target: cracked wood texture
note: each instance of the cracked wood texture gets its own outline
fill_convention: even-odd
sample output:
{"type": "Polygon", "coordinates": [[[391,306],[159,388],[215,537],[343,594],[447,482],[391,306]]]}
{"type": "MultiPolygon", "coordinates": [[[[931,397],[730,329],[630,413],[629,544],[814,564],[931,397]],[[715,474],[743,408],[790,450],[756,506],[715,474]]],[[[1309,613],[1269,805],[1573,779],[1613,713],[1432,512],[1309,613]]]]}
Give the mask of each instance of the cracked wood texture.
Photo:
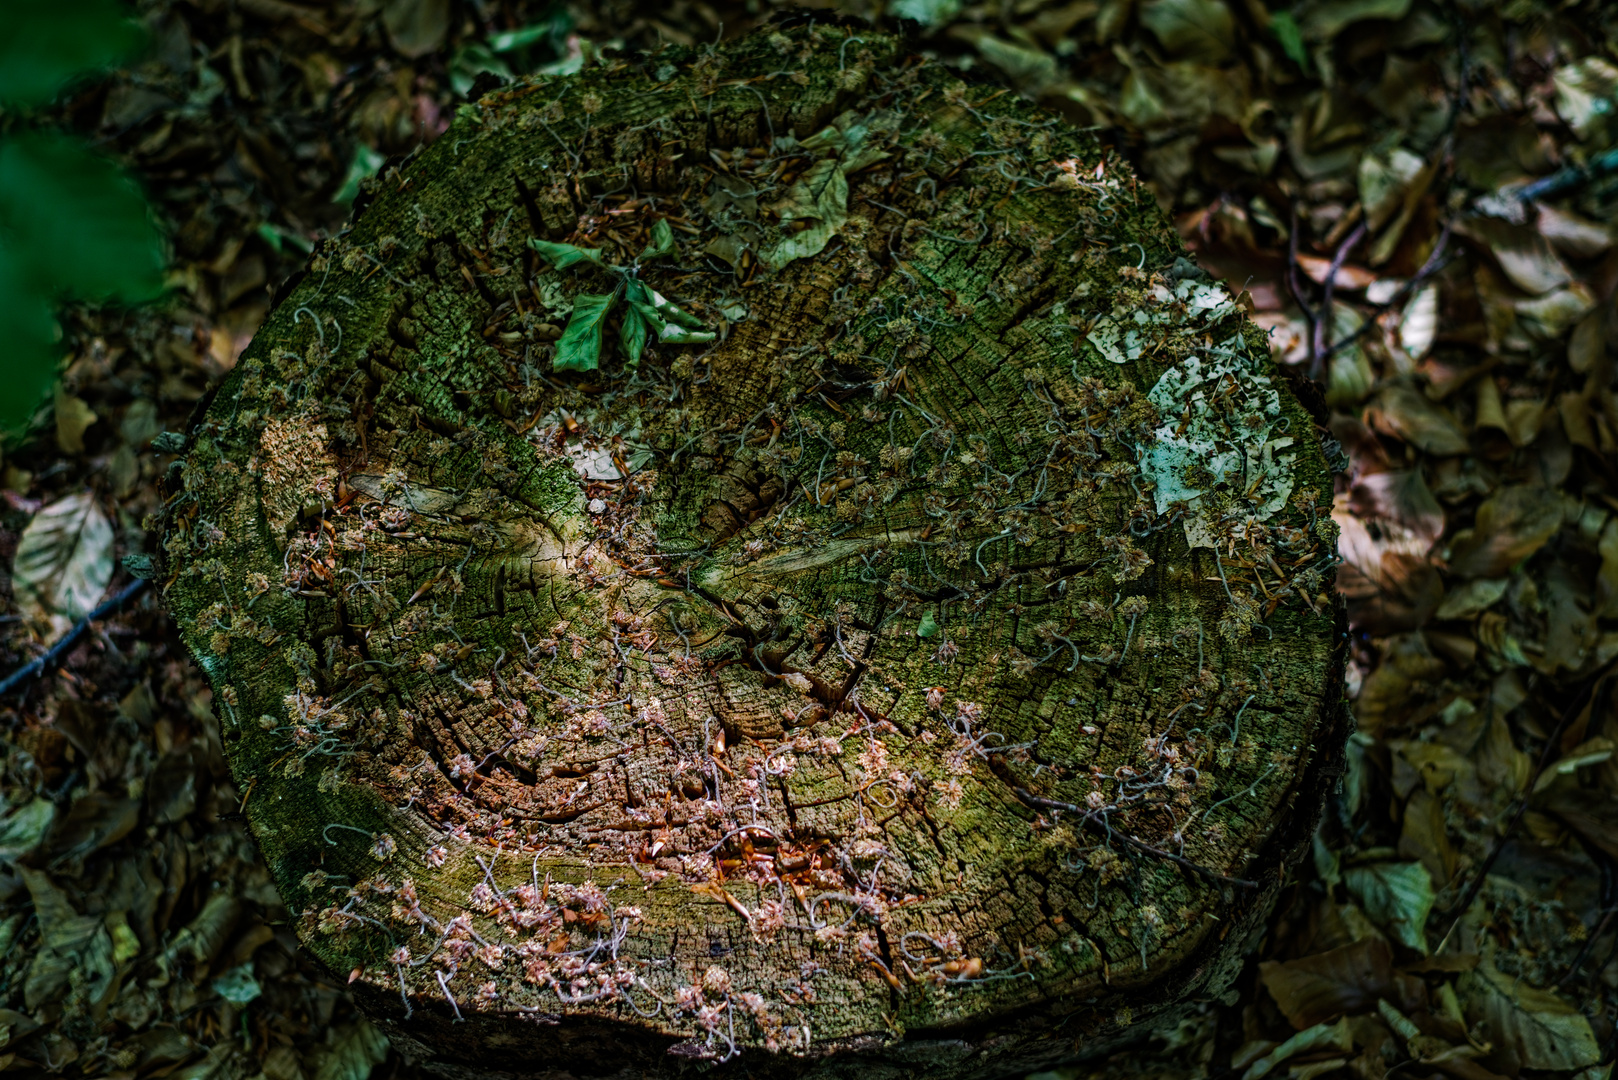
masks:
{"type": "Polygon", "coordinates": [[[194,425],[165,510],[165,595],[208,677],[247,815],[307,947],[340,974],[404,1050],[449,1075],[1001,1076],[1051,1066],[1128,1037],[1132,1025],[1221,993],[1318,815],[1345,736],[1328,471],[1314,424],[1271,367],[1263,334],[1192,265],[1149,193],[1095,140],[993,85],[969,83],[874,30],[801,16],[722,48],[668,51],[570,77],[523,79],[463,108],[444,137],[374,180],[350,230],[323,245],[194,425]],[[671,303],[691,334],[661,332],[655,305],[671,303]]]}

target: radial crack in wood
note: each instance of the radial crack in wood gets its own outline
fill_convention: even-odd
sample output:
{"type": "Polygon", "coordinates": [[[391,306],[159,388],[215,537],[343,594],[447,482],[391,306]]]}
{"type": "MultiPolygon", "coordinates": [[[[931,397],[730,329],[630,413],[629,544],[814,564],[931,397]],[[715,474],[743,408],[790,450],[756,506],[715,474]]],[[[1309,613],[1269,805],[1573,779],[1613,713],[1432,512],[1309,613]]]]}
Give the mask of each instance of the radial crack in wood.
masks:
{"type": "Polygon", "coordinates": [[[725,48],[669,51],[572,77],[524,79],[463,108],[445,136],[374,180],[351,230],[324,244],[198,420],[165,507],[166,596],[209,679],[246,812],[305,942],[409,1051],[449,1075],[640,1076],[718,1065],[727,1076],[1004,1076],[1061,1063],[1127,1035],[1131,1023],[1221,992],[1318,815],[1345,736],[1330,478],[1315,430],[1234,297],[1198,276],[1150,194],[1096,141],[994,86],[967,83],[887,35],[818,18],[788,21],[725,48]]]}

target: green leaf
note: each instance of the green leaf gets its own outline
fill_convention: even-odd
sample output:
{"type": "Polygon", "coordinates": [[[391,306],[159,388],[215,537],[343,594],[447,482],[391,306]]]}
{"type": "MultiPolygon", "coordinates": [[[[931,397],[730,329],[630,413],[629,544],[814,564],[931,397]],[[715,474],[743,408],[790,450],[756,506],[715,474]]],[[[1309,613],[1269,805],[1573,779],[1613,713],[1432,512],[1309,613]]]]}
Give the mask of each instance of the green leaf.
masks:
{"type": "Polygon", "coordinates": [[[355,153],[342,185],[332,197],[332,202],[343,203],[352,202],[358,195],[361,183],[376,174],[385,160],[384,156],[374,149],[362,142],[355,146],[355,153]]]}
{"type": "Polygon", "coordinates": [[[161,292],[165,260],[160,235],[149,216],[146,201],[130,174],[112,161],[90,151],[78,140],[61,135],[27,132],[0,142],[0,239],[35,292],[51,295],[65,294],[89,301],[150,299],[161,292]]]}
{"type": "Polygon", "coordinates": [[[111,67],[131,57],[143,46],[146,35],[120,0],[7,0],[4,35],[0,35],[0,104],[24,107],[48,102],[78,74],[111,67]]]}
{"type": "Polygon", "coordinates": [[[1310,74],[1310,58],[1303,42],[1301,29],[1291,12],[1281,12],[1272,16],[1269,29],[1282,48],[1286,56],[1294,62],[1305,75],[1310,74]]]}
{"type": "Polygon", "coordinates": [[[929,639],[939,634],[940,628],[931,610],[923,612],[917,631],[917,636],[924,639],[929,639]]]}
{"type": "Polygon", "coordinates": [[[648,338],[647,323],[632,305],[625,313],[620,328],[620,342],[627,364],[632,367],[638,365],[648,338]]]}
{"type": "Polygon", "coordinates": [[[618,294],[581,294],[573,296],[573,312],[558,344],[553,366],[554,371],[593,371],[598,369],[602,346],[605,319],[618,294]]]}
{"type": "Polygon", "coordinates": [[[671,227],[665,219],[659,218],[652,227],[652,242],[643,250],[638,258],[643,260],[660,256],[673,252],[677,244],[671,227]]]}
{"type": "Polygon", "coordinates": [[[681,309],[659,293],[642,285],[647,301],[664,321],[673,322],[691,329],[700,329],[703,325],[701,320],[681,309]]]}
{"type": "Polygon", "coordinates": [[[665,323],[658,331],[659,342],[671,344],[698,344],[714,341],[717,337],[717,332],[692,330],[671,324],[665,323]]]}
{"type": "MultiPolygon", "coordinates": [[[[671,309],[690,321],[692,317],[665,301],[665,307],[660,309],[653,302],[631,301],[631,305],[655,332],[660,342],[672,344],[689,344],[710,342],[717,338],[716,332],[695,330],[665,319],[671,309]]],[[[660,298],[654,291],[646,290],[649,295],[660,298]]]]}
{"type": "Polygon", "coordinates": [[[557,269],[565,269],[581,262],[589,262],[598,266],[604,266],[599,249],[582,248],[571,244],[551,242],[533,238],[528,243],[557,269]]]}
{"type": "Polygon", "coordinates": [[[1351,867],[1344,871],[1343,879],[1349,891],[1357,898],[1367,917],[1402,943],[1424,954],[1429,951],[1424,927],[1434,902],[1434,892],[1429,871],[1419,862],[1402,863],[1380,862],[1351,867]]]}
{"type": "Polygon", "coordinates": [[[0,431],[18,431],[32,417],[54,381],[59,351],[55,344],[56,328],[49,300],[33,288],[29,278],[16,263],[7,248],[0,246],[0,332],[5,344],[0,354],[0,431]]]}
{"type": "Polygon", "coordinates": [[[633,279],[628,283],[627,298],[632,308],[655,334],[660,342],[672,344],[692,344],[713,341],[717,336],[716,332],[701,330],[701,321],[639,281],[633,279]]]}
{"type": "Polygon", "coordinates": [[[564,7],[552,7],[542,21],[524,26],[517,29],[493,34],[488,39],[490,47],[497,53],[523,49],[544,42],[552,52],[561,51],[570,32],[574,27],[573,18],[564,7]]]}

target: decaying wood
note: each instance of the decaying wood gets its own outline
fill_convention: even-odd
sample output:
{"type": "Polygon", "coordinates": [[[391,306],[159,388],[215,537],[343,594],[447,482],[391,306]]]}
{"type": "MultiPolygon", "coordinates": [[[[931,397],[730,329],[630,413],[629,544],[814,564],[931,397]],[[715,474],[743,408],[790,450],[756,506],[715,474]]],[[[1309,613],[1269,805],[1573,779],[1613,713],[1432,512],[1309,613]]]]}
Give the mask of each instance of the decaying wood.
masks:
{"type": "Polygon", "coordinates": [[[575,77],[521,81],[466,107],[432,148],[382,174],[351,231],[325,244],[205,411],[167,508],[165,593],[210,679],[247,813],[307,946],[352,984],[397,1041],[446,1072],[647,1076],[701,1065],[760,1075],[1000,1076],[1062,1062],[1177,1004],[1219,992],[1320,809],[1343,736],[1329,477],[1311,421],[1271,368],[1265,341],[1226,292],[1202,282],[1148,193],[1091,139],[990,85],[968,84],[871,30],[803,18],[721,49],[668,52],[575,77]],[[630,298],[658,294],[693,324],[629,358],[630,298]],[[575,368],[588,297],[619,297],[603,324],[597,371],[575,368]],[[557,247],[589,248],[596,259],[557,269],[557,247]]]}

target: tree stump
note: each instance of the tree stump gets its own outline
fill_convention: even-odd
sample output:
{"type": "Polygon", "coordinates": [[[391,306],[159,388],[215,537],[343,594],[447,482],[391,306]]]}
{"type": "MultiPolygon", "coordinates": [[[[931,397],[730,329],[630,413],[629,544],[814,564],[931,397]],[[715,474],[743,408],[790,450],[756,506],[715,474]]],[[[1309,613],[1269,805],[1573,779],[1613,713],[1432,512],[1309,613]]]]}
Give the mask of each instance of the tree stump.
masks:
{"type": "Polygon", "coordinates": [[[1260,329],[1192,264],[1150,194],[1094,139],[993,85],[971,84],[875,30],[804,15],[725,47],[668,51],[570,77],[522,79],[462,108],[445,136],[375,179],[351,229],[322,246],[193,427],[165,509],[164,588],[192,653],[208,674],[244,809],[304,941],[407,1051],[452,1075],[651,1076],[719,1067],[725,1076],[1006,1076],[1070,1060],[1155,1014],[1221,993],[1319,812],[1345,737],[1328,470],[1312,419],[1277,376],[1260,329]]]}

